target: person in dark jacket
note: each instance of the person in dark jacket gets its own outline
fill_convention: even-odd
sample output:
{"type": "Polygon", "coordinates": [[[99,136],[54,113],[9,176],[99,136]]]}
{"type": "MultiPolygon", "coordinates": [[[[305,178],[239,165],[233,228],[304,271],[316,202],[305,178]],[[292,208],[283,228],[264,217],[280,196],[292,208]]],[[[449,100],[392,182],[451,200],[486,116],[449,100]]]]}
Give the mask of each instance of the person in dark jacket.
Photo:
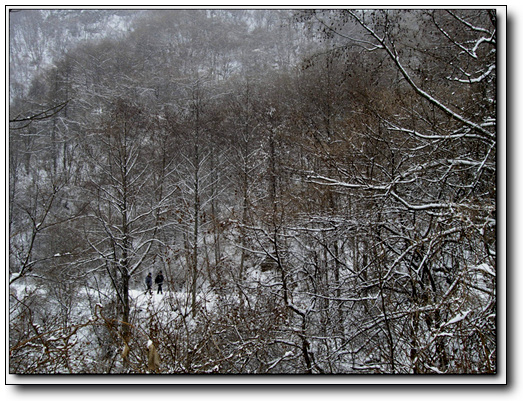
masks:
{"type": "Polygon", "coordinates": [[[164,283],[164,278],[161,270],[156,277],[155,279],[155,283],[158,285],[158,289],[157,293],[160,294],[160,293],[163,294],[162,287],[163,281],[164,283]]]}
{"type": "Polygon", "coordinates": [[[145,280],[146,286],[147,288],[146,293],[152,294],[152,273],[149,273],[146,278],[145,280]]]}

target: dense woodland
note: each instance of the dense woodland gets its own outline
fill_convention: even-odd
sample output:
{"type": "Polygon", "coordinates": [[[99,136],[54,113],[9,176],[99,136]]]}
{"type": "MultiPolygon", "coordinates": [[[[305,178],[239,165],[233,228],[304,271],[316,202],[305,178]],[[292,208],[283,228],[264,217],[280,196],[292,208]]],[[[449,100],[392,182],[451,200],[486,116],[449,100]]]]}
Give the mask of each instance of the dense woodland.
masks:
{"type": "Polygon", "coordinates": [[[192,10],[14,10],[10,13],[9,232],[9,373],[316,374],[496,374],[496,10],[192,10]],[[164,296],[144,294],[147,272],[165,274],[164,296]]]}

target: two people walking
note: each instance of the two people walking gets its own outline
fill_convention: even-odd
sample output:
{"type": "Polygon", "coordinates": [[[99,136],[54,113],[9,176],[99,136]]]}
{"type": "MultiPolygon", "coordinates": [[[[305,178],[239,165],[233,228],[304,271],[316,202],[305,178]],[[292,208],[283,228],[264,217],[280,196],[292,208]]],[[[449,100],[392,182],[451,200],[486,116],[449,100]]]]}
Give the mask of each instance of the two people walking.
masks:
{"type": "MultiPolygon", "coordinates": [[[[162,273],[162,271],[160,271],[157,275],[155,279],[155,284],[159,285],[158,286],[158,290],[157,293],[159,294],[163,294],[162,286],[164,281],[164,277],[162,273]]],[[[147,289],[146,292],[150,294],[152,294],[152,273],[149,273],[146,278],[146,281],[145,279],[147,289]]]]}

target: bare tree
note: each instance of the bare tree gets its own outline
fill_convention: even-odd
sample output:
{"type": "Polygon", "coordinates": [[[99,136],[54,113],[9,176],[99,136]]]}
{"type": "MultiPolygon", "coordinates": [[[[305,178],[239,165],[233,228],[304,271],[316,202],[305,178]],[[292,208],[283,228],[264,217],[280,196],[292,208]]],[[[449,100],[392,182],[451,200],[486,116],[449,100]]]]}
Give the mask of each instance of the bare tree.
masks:
{"type": "Polygon", "coordinates": [[[149,156],[158,153],[152,149],[154,134],[158,128],[154,123],[154,118],[147,115],[146,111],[117,98],[110,114],[103,117],[100,126],[84,144],[85,154],[89,161],[91,168],[85,186],[93,202],[88,216],[93,222],[86,231],[86,239],[98,256],[100,268],[105,269],[107,276],[111,281],[121,308],[122,334],[125,341],[129,341],[130,329],[130,311],[131,301],[129,297],[131,278],[142,271],[144,262],[151,256],[150,251],[158,241],[158,232],[161,225],[161,215],[167,206],[167,200],[173,192],[153,186],[162,184],[162,177],[166,172],[165,163],[159,171],[149,156]]]}

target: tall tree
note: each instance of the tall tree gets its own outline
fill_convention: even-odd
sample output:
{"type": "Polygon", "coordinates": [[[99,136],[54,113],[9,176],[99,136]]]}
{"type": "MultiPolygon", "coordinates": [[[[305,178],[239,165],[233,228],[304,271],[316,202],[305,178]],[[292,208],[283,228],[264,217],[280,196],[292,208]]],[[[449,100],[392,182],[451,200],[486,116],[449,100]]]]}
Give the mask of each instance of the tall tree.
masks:
{"type": "Polygon", "coordinates": [[[85,184],[89,199],[93,199],[88,217],[93,221],[86,231],[86,239],[98,256],[100,268],[105,270],[114,287],[121,310],[122,334],[124,341],[129,341],[130,329],[130,313],[131,301],[129,297],[131,277],[140,272],[156,241],[160,223],[160,216],[170,193],[162,191],[152,185],[163,182],[157,176],[165,174],[165,170],[155,171],[150,155],[156,153],[150,148],[157,128],[148,113],[136,105],[117,98],[109,113],[103,116],[99,125],[86,140],[83,145],[86,157],[91,167],[85,184]]]}

